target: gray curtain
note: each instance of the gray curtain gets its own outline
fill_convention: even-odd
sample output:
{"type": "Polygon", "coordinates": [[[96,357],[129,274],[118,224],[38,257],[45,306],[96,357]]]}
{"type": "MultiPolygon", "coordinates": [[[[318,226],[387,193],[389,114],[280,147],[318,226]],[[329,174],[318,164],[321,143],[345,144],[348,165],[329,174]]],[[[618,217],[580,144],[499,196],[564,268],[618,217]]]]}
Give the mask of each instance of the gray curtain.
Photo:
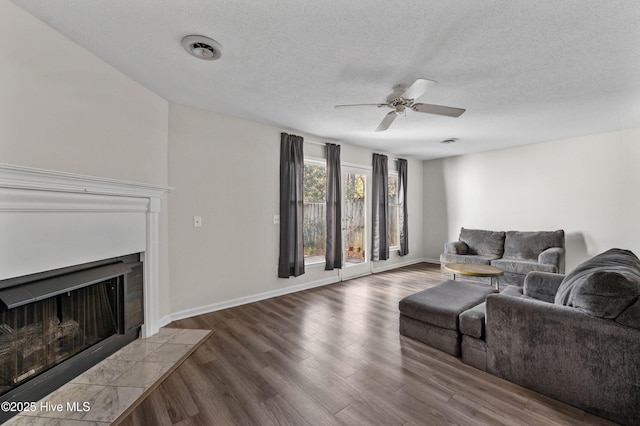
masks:
{"type": "Polygon", "coordinates": [[[406,159],[398,159],[398,198],[399,220],[399,234],[400,246],[399,255],[403,256],[409,254],[408,233],[408,219],[407,196],[407,173],[408,163],[406,159]]]}
{"type": "Polygon", "coordinates": [[[326,194],[326,224],[327,228],[326,237],[326,247],[325,270],[332,270],[336,268],[340,269],[342,265],[342,248],[341,197],[341,179],[340,156],[340,146],[338,145],[327,143],[326,148],[327,157],[326,164],[326,183],[327,187],[326,194]]]}
{"type": "Polygon", "coordinates": [[[303,144],[303,137],[281,133],[280,168],[280,242],[279,253],[278,276],[282,278],[287,278],[291,276],[298,276],[304,274],[303,210],[303,173],[304,167],[303,144]]]}
{"type": "Polygon", "coordinates": [[[387,156],[379,154],[373,154],[372,187],[372,261],[385,260],[389,258],[389,250],[387,224],[388,218],[388,161],[387,156]]]}

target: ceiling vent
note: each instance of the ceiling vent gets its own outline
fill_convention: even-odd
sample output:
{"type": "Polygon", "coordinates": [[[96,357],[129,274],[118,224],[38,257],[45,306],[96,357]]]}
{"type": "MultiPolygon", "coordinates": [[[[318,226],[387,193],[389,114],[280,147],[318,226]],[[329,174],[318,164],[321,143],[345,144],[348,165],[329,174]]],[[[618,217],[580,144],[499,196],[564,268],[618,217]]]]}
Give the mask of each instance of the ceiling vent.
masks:
{"type": "Polygon", "coordinates": [[[198,35],[190,35],[182,38],[182,44],[185,50],[191,55],[204,60],[215,60],[220,58],[222,53],[222,48],[220,44],[214,40],[204,36],[198,35]]]}

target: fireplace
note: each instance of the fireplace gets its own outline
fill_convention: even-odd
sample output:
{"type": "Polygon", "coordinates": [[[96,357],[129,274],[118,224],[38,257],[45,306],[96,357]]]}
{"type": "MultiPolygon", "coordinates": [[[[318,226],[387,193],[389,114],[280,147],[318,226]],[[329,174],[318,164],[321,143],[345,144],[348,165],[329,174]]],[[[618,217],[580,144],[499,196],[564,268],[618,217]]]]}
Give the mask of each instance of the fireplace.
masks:
{"type": "Polygon", "coordinates": [[[0,400],[5,401],[36,401],[69,380],[138,337],[144,320],[143,295],[143,265],[140,261],[140,254],[136,254],[0,281],[0,400]]]}
{"type": "Polygon", "coordinates": [[[33,401],[37,400],[139,336],[147,337],[156,333],[163,322],[161,300],[166,300],[166,290],[160,283],[160,238],[167,225],[161,225],[160,217],[161,199],[171,188],[146,184],[10,165],[0,164],[0,319],[0,399],[7,401],[33,401]]]}

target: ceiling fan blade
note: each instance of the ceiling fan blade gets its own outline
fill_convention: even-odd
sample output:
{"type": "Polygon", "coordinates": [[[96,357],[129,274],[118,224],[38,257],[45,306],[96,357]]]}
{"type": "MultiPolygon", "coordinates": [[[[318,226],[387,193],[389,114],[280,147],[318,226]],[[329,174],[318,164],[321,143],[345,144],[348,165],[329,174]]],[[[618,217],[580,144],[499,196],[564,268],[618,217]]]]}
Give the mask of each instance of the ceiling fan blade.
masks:
{"type": "Polygon", "coordinates": [[[421,96],[431,87],[438,83],[435,81],[424,79],[418,79],[411,85],[407,89],[401,96],[406,99],[411,99],[415,100],[421,96]]]}
{"type": "Polygon", "coordinates": [[[375,106],[380,107],[387,106],[387,104],[383,104],[377,103],[379,104],[353,104],[339,105],[335,105],[335,108],[345,108],[350,107],[369,106],[375,106]]]}
{"type": "Polygon", "coordinates": [[[378,127],[375,131],[378,132],[387,130],[392,123],[395,119],[397,115],[395,111],[391,111],[384,117],[382,121],[378,127]]]}
{"type": "Polygon", "coordinates": [[[452,117],[458,117],[464,113],[465,109],[443,106],[428,104],[419,103],[417,104],[413,104],[411,108],[415,111],[420,112],[433,114],[452,117]]]}

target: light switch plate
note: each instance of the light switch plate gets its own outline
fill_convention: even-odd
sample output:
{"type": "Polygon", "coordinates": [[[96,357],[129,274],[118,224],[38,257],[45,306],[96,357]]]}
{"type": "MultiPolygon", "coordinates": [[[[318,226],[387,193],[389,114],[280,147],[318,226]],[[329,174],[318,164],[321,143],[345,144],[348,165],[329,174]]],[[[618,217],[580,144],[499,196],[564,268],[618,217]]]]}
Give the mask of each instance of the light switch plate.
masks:
{"type": "Polygon", "coordinates": [[[194,228],[198,228],[202,227],[202,217],[200,216],[194,216],[193,219],[193,226],[194,228]]]}

